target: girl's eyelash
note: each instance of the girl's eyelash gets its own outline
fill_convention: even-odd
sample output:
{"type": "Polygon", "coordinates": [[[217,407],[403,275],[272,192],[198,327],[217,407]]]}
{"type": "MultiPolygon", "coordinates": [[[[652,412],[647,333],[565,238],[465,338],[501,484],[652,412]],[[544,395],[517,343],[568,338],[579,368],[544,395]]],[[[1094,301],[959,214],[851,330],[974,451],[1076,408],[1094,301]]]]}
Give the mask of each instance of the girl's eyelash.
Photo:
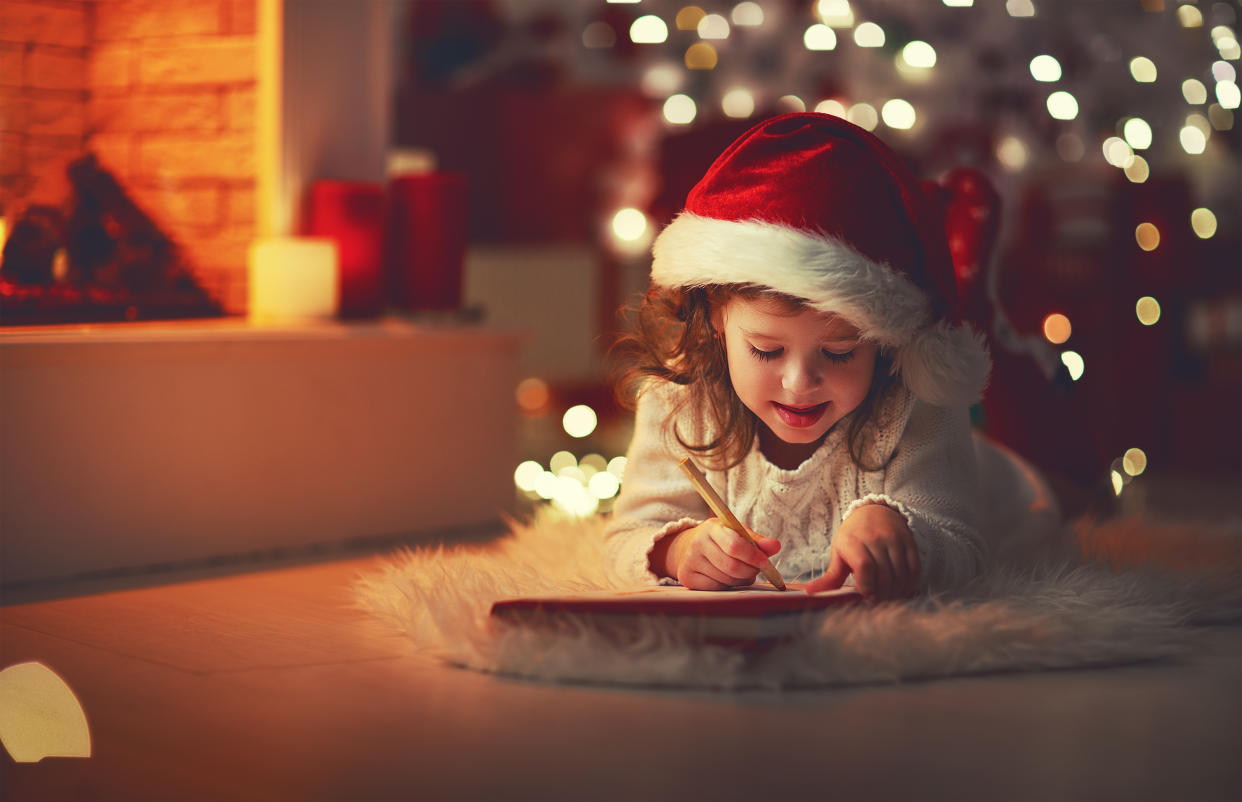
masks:
{"type": "Polygon", "coordinates": [[[752,354],[757,358],[764,361],[772,360],[779,356],[783,350],[779,348],[771,351],[762,351],[751,344],[750,349],[752,354]]]}
{"type": "MultiPolygon", "coordinates": [[[[821,349],[824,356],[831,362],[835,364],[843,364],[850,361],[855,356],[855,349],[844,353],[839,353],[831,351],[827,349],[821,349]]],[[[761,350],[750,344],[750,351],[757,358],[763,361],[768,361],[776,358],[783,353],[783,348],[779,348],[768,351],[761,350]]]]}

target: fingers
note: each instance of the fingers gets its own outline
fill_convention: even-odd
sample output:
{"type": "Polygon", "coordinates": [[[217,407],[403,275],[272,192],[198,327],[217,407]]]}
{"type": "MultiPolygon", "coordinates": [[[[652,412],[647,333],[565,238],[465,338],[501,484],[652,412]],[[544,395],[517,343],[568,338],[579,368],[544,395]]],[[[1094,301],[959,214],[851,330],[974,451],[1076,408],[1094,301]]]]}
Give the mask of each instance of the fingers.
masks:
{"type": "Polygon", "coordinates": [[[835,548],[831,554],[829,568],[821,577],[810,582],[805,587],[805,592],[813,594],[838,589],[843,585],[850,572],[850,566],[838,555],[835,548]]]}
{"type": "Polygon", "coordinates": [[[722,525],[711,530],[711,540],[716,549],[705,549],[705,554],[714,566],[723,573],[731,577],[752,581],[767,558],[765,553],[741,535],[722,525]]]}

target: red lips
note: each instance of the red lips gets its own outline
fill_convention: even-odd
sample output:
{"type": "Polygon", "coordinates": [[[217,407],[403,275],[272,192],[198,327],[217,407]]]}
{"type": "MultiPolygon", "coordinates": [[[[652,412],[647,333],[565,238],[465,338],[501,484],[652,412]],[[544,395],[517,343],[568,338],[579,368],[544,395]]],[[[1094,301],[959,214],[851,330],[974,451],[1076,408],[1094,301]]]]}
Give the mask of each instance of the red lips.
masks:
{"type": "Polygon", "coordinates": [[[823,415],[830,402],[826,402],[808,407],[794,407],[781,404],[777,402],[771,402],[779,418],[787,425],[794,428],[805,428],[815,425],[823,415]]]}

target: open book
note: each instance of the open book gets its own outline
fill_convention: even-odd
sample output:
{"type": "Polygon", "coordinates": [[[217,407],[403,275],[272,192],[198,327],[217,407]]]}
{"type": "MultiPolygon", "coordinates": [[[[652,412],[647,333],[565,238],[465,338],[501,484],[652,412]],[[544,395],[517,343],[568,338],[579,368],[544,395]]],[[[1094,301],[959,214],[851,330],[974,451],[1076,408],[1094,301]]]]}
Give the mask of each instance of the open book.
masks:
{"type": "Polygon", "coordinates": [[[492,619],[514,625],[555,626],[582,626],[622,633],[639,631],[647,623],[668,628],[692,639],[716,643],[744,645],[788,638],[810,630],[818,621],[822,612],[861,602],[863,597],[852,587],[809,596],[796,584],[783,593],[763,582],[746,588],[718,591],[696,591],[680,586],[659,586],[630,590],[594,591],[552,596],[505,599],[494,603],[491,609],[492,619]]]}

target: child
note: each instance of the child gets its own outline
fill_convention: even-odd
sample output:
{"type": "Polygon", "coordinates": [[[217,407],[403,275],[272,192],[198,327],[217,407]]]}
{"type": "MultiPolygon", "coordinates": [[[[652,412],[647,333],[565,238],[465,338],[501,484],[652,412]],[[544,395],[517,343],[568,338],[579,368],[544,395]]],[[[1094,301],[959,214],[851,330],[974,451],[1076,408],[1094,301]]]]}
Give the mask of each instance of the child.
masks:
{"type": "Polygon", "coordinates": [[[873,600],[907,598],[922,590],[959,586],[982,571],[989,548],[981,533],[1026,526],[1032,512],[1048,521],[1058,516],[1046,488],[1023,462],[972,436],[968,412],[986,383],[991,362],[981,337],[959,319],[953,269],[941,221],[909,169],[877,138],[838,117],[808,113],[779,116],[754,126],[719,157],[688,196],[685,210],[655,240],[651,288],[639,310],[635,332],[620,344],[628,378],[643,378],[624,483],[607,530],[606,552],[620,574],[635,582],[679,582],[694,589],[715,590],[752,584],[766,554],[788,582],[805,582],[808,593],[838,588],[852,575],[861,593],[873,600]],[[689,455],[739,518],[756,536],[758,549],[714,518],[677,465],[689,455]]]}

